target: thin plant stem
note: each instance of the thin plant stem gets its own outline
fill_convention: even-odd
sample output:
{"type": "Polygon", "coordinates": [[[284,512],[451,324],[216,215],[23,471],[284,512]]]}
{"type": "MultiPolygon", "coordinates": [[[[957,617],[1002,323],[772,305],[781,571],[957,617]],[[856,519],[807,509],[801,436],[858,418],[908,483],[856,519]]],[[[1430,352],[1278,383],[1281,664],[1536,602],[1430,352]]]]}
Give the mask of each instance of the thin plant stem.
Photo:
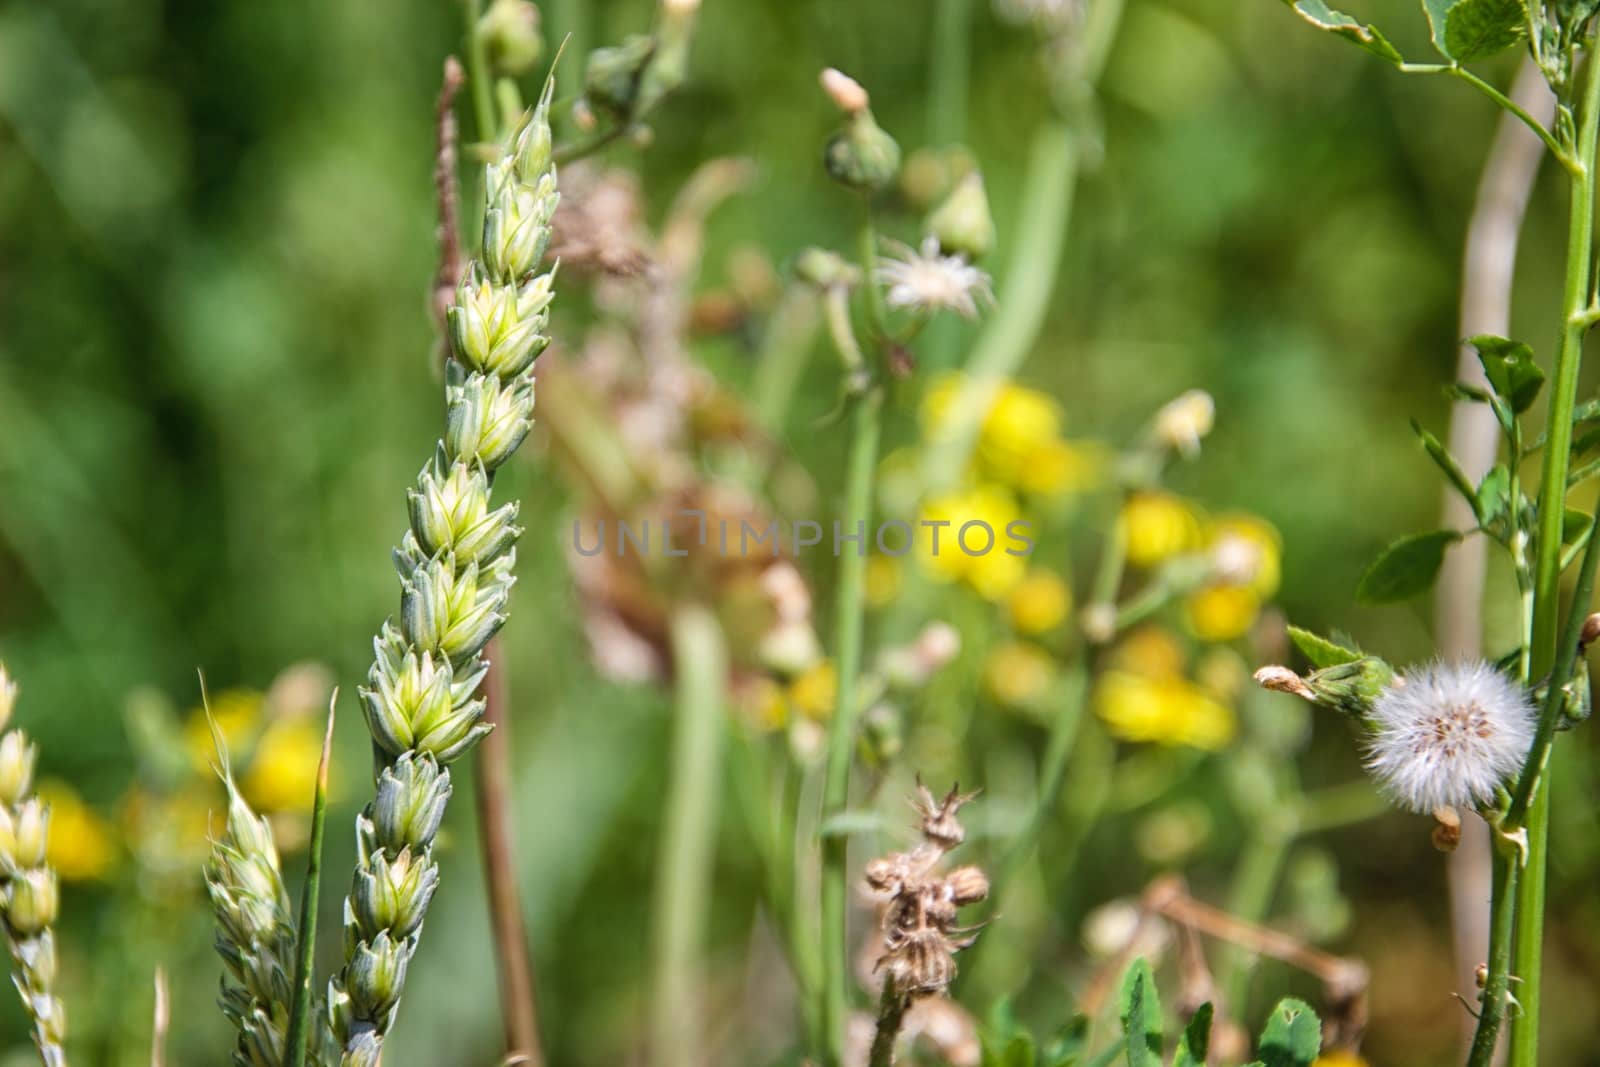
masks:
{"type": "Polygon", "coordinates": [[[328,782],[337,695],[336,691],[330,702],[313,797],[306,876],[302,891],[292,1007],[285,1038],[285,1067],[305,1067],[312,1030],[313,984],[321,863],[326,817],[328,782]]]}
{"type": "Polygon", "coordinates": [[[727,653],[724,635],[713,611],[692,601],[676,608],[671,619],[675,712],[672,764],[658,864],[653,916],[654,966],[651,1023],[653,1063],[666,1067],[697,1067],[707,1061],[701,1044],[703,1029],[698,1001],[703,978],[702,950],[710,899],[721,781],[727,653]]]}
{"type": "Polygon", "coordinates": [[[566,40],[566,46],[571,48],[578,60],[567,65],[565,70],[558,75],[562,96],[575,97],[582,91],[584,75],[584,65],[589,53],[589,20],[588,15],[590,0],[554,0],[550,7],[553,31],[552,40],[566,40]]]}
{"type": "Polygon", "coordinates": [[[1501,842],[1497,846],[1492,889],[1489,952],[1482,1007],[1466,1067],[1488,1067],[1493,1059],[1500,1027],[1506,1013],[1510,959],[1519,866],[1517,851],[1501,842]]]}
{"type": "MultiPolygon", "coordinates": [[[[863,645],[865,548],[860,543],[840,556],[836,602],[837,682],[836,701],[829,728],[823,796],[823,824],[847,810],[849,797],[849,774],[855,742],[858,713],[856,694],[863,645]]],[[[848,896],[847,856],[848,835],[835,832],[822,838],[822,914],[823,1004],[822,1018],[826,1043],[825,1062],[831,1067],[842,1064],[845,1024],[848,1007],[849,958],[846,916],[848,896]]],[[[846,465],[844,521],[847,529],[866,537],[872,509],[872,486],[880,432],[881,392],[874,387],[852,400],[849,452],[846,465]]]]}
{"type": "Polygon", "coordinates": [[[488,63],[485,42],[477,30],[482,13],[482,0],[464,0],[466,47],[469,89],[471,94],[477,135],[481,141],[491,142],[496,135],[492,86],[488,74],[488,63]]]}
{"type": "Polygon", "coordinates": [[[151,1042],[150,1067],[166,1067],[167,1060],[166,1049],[168,1032],[170,1025],[170,998],[168,981],[165,969],[158,965],[154,970],[153,986],[152,1035],[151,1042]]]}
{"type": "MultiPolygon", "coordinates": [[[[1235,874],[1229,897],[1228,912],[1236,918],[1252,924],[1259,924],[1265,919],[1286,858],[1290,837],[1287,829],[1269,817],[1247,842],[1235,874]]],[[[1237,1017],[1243,1010],[1252,967],[1250,954],[1233,945],[1229,950],[1222,983],[1222,990],[1225,1006],[1237,1017]]]]}
{"type": "MultiPolygon", "coordinates": [[[[1500,118],[1479,181],[1464,248],[1458,334],[1462,339],[1479,335],[1511,336],[1511,306],[1517,251],[1526,211],[1544,154],[1543,142],[1515,115],[1505,112],[1500,118]]],[[[1457,988],[1473,989],[1477,964],[1486,959],[1493,861],[1488,829],[1479,819],[1464,824],[1461,841],[1447,862],[1457,988]]],[[[1436,586],[1433,615],[1438,652],[1445,660],[1464,661],[1482,656],[1483,604],[1488,552],[1487,538],[1467,538],[1449,551],[1436,586]]],[[[1452,406],[1447,445],[1471,483],[1477,485],[1493,466],[1501,440],[1499,421],[1490,406],[1459,399],[1452,406]]],[[[1510,94],[1546,126],[1550,123],[1556,101],[1535,61],[1529,57],[1520,67],[1510,94]]],[[[1441,528],[1470,528],[1477,520],[1470,505],[1448,486],[1443,491],[1441,528]]],[[[1481,363],[1471,345],[1461,344],[1458,353],[1457,380],[1488,390],[1489,386],[1481,363]]],[[[1520,530],[1520,442],[1509,443],[1511,529],[1520,530]]],[[[1514,567],[1520,598],[1529,592],[1528,567],[1514,567]]],[[[1469,1041],[1474,1026],[1469,1016],[1463,1015],[1462,1037],[1469,1041]]]]}
{"type": "Polygon", "coordinates": [[[506,1054],[531,1067],[541,1067],[544,1060],[539,1032],[536,991],[528,954],[528,941],[521,908],[514,848],[515,835],[511,804],[510,738],[506,711],[509,706],[508,689],[498,636],[487,647],[489,670],[484,682],[485,720],[496,728],[480,745],[473,781],[497,969],[506,1054]]]}
{"type": "Polygon", "coordinates": [[[884,979],[874,1038],[870,1049],[869,1067],[894,1067],[894,1047],[901,1029],[908,1005],[907,998],[897,991],[893,977],[887,974],[884,979]]]}
{"type": "MultiPolygon", "coordinates": [[[[971,61],[973,0],[936,0],[933,17],[927,121],[928,144],[939,147],[958,144],[966,139],[971,61]]],[[[918,355],[930,366],[941,368],[950,366],[957,357],[957,345],[963,326],[949,317],[927,323],[927,336],[918,355]]]]}
{"type": "MultiPolygon", "coordinates": [[[[1600,63],[1588,63],[1577,118],[1577,158],[1571,172],[1566,271],[1563,292],[1561,341],[1555,365],[1539,490],[1532,629],[1529,653],[1529,680],[1547,676],[1553,692],[1569,680],[1551,673],[1557,668],[1562,534],[1572,431],[1571,418],[1576,400],[1585,326],[1582,314],[1589,305],[1596,143],[1600,120],[1600,63]]],[[[1500,861],[1513,869],[1499,881],[1510,884],[1514,899],[1498,902],[1491,929],[1489,972],[1469,1067],[1481,1067],[1489,1061],[1503,1017],[1512,961],[1510,947],[1513,921],[1520,933],[1514,953],[1523,1013],[1512,1033],[1511,1060],[1512,1067],[1533,1067],[1537,1060],[1548,803],[1537,794],[1548,786],[1544,770],[1560,704],[1548,702],[1500,832],[1508,837],[1527,827],[1526,876],[1518,880],[1515,859],[1500,861]]]]}

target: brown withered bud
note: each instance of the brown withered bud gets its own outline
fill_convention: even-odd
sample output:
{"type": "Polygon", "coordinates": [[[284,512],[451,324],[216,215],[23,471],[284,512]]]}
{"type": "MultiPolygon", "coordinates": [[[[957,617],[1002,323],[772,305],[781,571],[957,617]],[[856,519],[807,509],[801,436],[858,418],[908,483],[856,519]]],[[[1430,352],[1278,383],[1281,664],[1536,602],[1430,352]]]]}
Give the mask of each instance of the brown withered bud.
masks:
{"type": "Polygon", "coordinates": [[[927,841],[947,851],[960,845],[964,840],[964,829],[956,817],[959,808],[976,797],[978,793],[960,794],[958,782],[941,801],[936,801],[933,795],[919,779],[917,785],[917,792],[912,801],[912,805],[921,818],[920,831],[927,841]]]}
{"type": "Polygon", "coordinates": [[[978,867],[969,865],[955,869],[944,880],[954,904],[960,906],[979,902],[987,898],[989,891],[989,881],[983,871],[978,867]]]}
{"type": "Polygon", "coordinates": [[[1461,840],[1462,826],[1459,814],[1454,807],[1444,806],[1434,810],[1433,815],[1436,824],[1432,832],[1432,844],[1439,851],[1448,853],[1455,851],[1461,840]]]}
{"type": "Polygon", "coordinates": [[[877,859],[869,862],[864,870],[864,879],[869,887],[876,892],[893,894],[898,893],[907,873],[904,855],[896,854],[890,857],[877,859]]]}

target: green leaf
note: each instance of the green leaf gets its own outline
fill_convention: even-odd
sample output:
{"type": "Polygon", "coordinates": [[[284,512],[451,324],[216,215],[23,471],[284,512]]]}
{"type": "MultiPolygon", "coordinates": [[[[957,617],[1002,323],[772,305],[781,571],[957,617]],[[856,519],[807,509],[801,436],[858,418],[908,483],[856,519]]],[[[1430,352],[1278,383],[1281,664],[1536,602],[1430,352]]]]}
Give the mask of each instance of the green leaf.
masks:
{"type": "Polygon", "coordinates": [[[1461,0],[1450,7],[1445,24],[1445,54],[1458,62],[1467,63],[1493,55],[1522,41],[1527,34],[1527,13],[1521,0],[1461,0]]]}
{"type": "Polygon", "coordinates": [[[1491,397],[1489,393],[1477,386],[1462,382],[1456,382],[1445,386],[1443,392],[1446,398],[1455,401],[1460,401],[1480,403],[1491,403],[1491,397]]]}
{"type": "Polygon", "coordinates": [[[1319,670],[1355,662],[1364,657],[1358,649],[1349,648],[1300,627],[1290,625],[1286,627],[1289,638],[1306,657],[1313,667],[1319,670]]]}
{"type": "Polygon", "coordinates": [[[1262,1034],[1259,1051],[1263,1067],[1311,1067],[1320,1052],[1321,1038],[1321,1025],[1314,1011],[1302,1001],[1287,997],[1276,1006],[1262,1034]]]}
{"type": "Polygon", "coordinates": [[[1487,527],[1507,513],[1509,507],[1510,487],[1510,476],[1508,468],[1503,465],[1496,465],[1486,475],[1476,490],[1474,505],[1480,524],[1487,527]]]}
{"type": "Polygon", "coordinates": [[[1087,1016],[1079,1014],[1073,1017],[1040,1052],[1039,1059],[1040,1067],[1074,1067],[1087,1049],[1090,1021],[1087,1016]]]}
{"type": "Polygon", "coordinates": [[[1209,1002],[1202,1004],[1191,1019],[1182,1036],[1172,1067],[1204,1067],[1209,1049],[1210,1034],[1213,1016],[1213,1005],[1209,1002]]]}
{"type": "Polygon", "coordinates": [[[1158,994],[1150,967],[1141,957],[1133,963],[1124,978],[1120,999],[1120,1016],[1126,1043],[1125,1047],[1128,1067],[1162,1067],[1163,1043],[1161,1012],[1158,994]]]}
{"type": "Polygon", "coordinates": [[[1532,350],[1527,344],[1489,335],[1480,335],[1469,339],[1468,343],[1476,349],[1487,378],[1495,393],[1509,403],[1514,411],[1519,414],[1532,405],[1543,385],[1545,376],[1534,360],[1532,350]]]}
{"type": "Polygon", "coordinates": [[[1447,530],[1437,530],[1405,537],[1389,545],[1361,578],[1356,595],[1359,601],[1369,604],[1380,604],[1402,600],[1427,590],[1433,583],[1442,564],[1446,547],[1462,538],[1458,532],[1447,530]]]}
{"type": "Polygon", "coordinates": [[[1580,510],[1568,508],[1564,511],[1562,527],[1562,545],[1571,545],[1580,539],[1590,528],[1593,521],[1591,515],[1580,510]]]}
{"type": "Polygon", "coordinates": [[[1300,17],[1318,28],[1344,38],[1376,56],[1397,65],[1403,62],[1401,54],[1375,26],[1363,23],[1340,11],[1328,7],[1324,0],[1284,0],[1300,17]]]}
{"type": "Polygon", "coordinates": [[[1427,452],[1454,487],[1475,510],[1477,510],[1477,491],[1457,461],[1434,434],[1422,427],[1414,418],[1411,422],[1412,428],[1427,452]]]}
{"type": "Polygon", "coordinates": [[[1022,1032],[1015,1035],[1010,1041],[1000,1062],[1002,1067],[1035,1067],[1036,1053],[1032,1036],[1028,1033],[1022,1032]]]}

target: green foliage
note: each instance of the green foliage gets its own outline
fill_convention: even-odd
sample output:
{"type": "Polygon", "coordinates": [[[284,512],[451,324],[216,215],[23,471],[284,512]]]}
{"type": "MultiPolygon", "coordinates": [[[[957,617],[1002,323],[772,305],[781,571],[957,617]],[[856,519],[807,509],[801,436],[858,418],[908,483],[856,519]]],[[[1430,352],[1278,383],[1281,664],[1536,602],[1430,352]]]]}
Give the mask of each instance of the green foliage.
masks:
{"type": "Polygon", "coordinates": [[[1298,999],[1286,998],[1275,1007],[1262,1034],[1259,1048],[1260,1060],[1264,1067],[1311,1067],[1320,1052],[1321,1040],[1321,1025],[1317,1016],[1308,1005],[1298,999]]]}
{"type": "Polygon", "coordinates": [[[1434,46],[1447,58],[1457,63],[1466,63],[1492,55],[1514,45],[1525,38],[1527,33],[1527,12],[1521,0],[1422,0],[1432,28],[1434,46]]]}
{"type": "Polygon", "coordinates": [[[1377,56],[1397,65],[1403,62],[1403,57],[1375,25],[1362,23],[1344,12],[1333,9],[1321,0],[1285,0],[1302,18],[1316,27],[1341,37],[1377,56]]]}
{"type": "Polygon", "coordinates": [[[1432,432],[1423,427],[1414,418],[1410,425],[1429,455],[1462,496],[1477,509],[1477,493],[1471,482],[1458,462],[1432,432]]]}
{"type": "Polygon", "coordinates": [[[1437,530],[1407,536],[1390,544],[1360,579],[1356,595],[1361,602],[1369,604],[1387,603],[1405,599],[1425,591],[1432,586],[1442,565],[1446,548],[1461,538],[1459,532],[1448,530],[1437,530]]]}
{"type": "Polygon", "coordinates": [[[1179,1044],[1172,1067],[1204,1067],[1208,1054],[1214,1010],[1212,1004],[1207,1001],[1198,1009],[1185,1029],[1179,1044]]]}
{"type": "Polygon", "coordinates": [[[1545,376],[1534,360],[1532,349],[1527,344],[1489,335],[1479,335],[1468,340],[1476,350],[1487,378],[1496,395],[1510,404],[1512,411],[1519,414],[1527,410],[1536,399],[1545,381],[1545,376]]]}
{"type": "Polygon", "coordinates": [[[1325,669],[1356,662],[1364,657],[1358,649],[1350,648],[1305,629],[1290,624],[1287,628],[1287,634],[1315,669],[1325,669]]]}
{"type": "Polygon", "coordinates": [[[1151,970],[1147,962],[1142,958],[1135,961],[1123,979],[1120,998],[1120,1016],[1123,1029],[1128,1067],[1161,1067],[1163,1060],[1163,1035],[1160,1002],[1151,970]]]}
{"type": "Polygon", "coordinates": [[[980,1035],[981,1067],[1076,1067],[1080,1064],[1091,1067],[1093,1063],[1082,1060],[1087,1050],[1089,1021],[1086,1016],[1076,1015],[1052,1038],[1040,1045],[1029,1032],[1018,1026],[1012,1014],[1009,1000],[1000,1000],[992,1012],[988,1024],[980,1035]]]}

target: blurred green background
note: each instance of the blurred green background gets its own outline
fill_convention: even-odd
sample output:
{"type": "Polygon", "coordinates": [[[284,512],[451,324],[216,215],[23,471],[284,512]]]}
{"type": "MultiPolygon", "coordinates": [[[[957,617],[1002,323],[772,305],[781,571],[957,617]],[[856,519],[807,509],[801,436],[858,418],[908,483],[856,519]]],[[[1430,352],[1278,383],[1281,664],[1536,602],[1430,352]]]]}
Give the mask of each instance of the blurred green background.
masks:
{"type": "MultiPolygon", "coordinates": [[[[425,289],[435,268],[431,112],[443,55],[458,48],[462,15],[450,0],[370,3],[15,0],[0,6],[0,654],[23,685],[21,721],[39,740],[44,774],[69,782],[114,825],[138,766],[130,706],[198,703],[197,667],[214,690],[263,689],[291,662],[326,663],[343,690],[323,908],[325,951],[336,952],[339,898],[354,847],[349,823],[367,790],[367,743],[352,695],[370,660],[369,636],[397,601],[388,552],[405,520],[402,491],[427,453],[439,410],[425,289]]],[[[1267,517],[1284,535],[1283,611],[1306,626],[1347,630],[1400,663],[1428,652],[1429,604],[1358,610],[1351,595],[1362,569],[1387,539],[1437,523],[1440,489],[1405,420],[1443,428],[1455,358],[1458,261],[1474,186],[1495,117],[1485,101],[1448,79],[1406,79],[1301,23],[1271,0],[1132,0],[1103,85],[1104,165],[1084,179],[1046,329],[1021,377],[1059,397],[1075,434],[1123,433],[1184,388],[1209,389],[1219,414],[1202,462],[1178,470],[1178,490],[1267,517]]],[[[625,1063],[642,1013],[649,892],[670,723],[659,691],[597,682],[588,662],[563,552],[572,504],[536,439],[506,478],[526,524],[515,613],[502,638],[514,693],[515,771],[525,900],[554,1063],[625,1063]]],[[[656,115],[653,144],[610,153],[639,171],[654,218],[699,160],[737,153],[757,161],[757,185],[712,220],[706,285],[717,284],[726,249],[754,241],[780,263],[809,243],[849,247],[856,214],[819,171],[818,146],[834,120],[814,78],[825,64],[847,69],[870,86],[879,120],[909,148],[929,138],[929,3],[845,0],[705,0],[688,86],[656,115]]],[[[101,877],[68,885],[63,942],[69,1001],[84,1063],[143,1063],[154,964],[173,971],[176,1062],[215,1062],[226,1042],[198,879],[146,882],[130,897],[121,858],[101,877]]],[[[1356,918],[1334,948],[1373,965],[1372,1063],[1449,1063],[1461,1007],[1451,1005],[1444,869],[1418,820],[1396,815],[1327,837],[1356,918]]],[[[470,802],[452,806],[443,873],[390,1057],[395,1065],[493,1063],[499,1033],[470,802]]],[[[1558,773],[1547,1002],[1549,1064],[1594,1063],[1593,996],[1600,979],[1600,793],[1592,732],[1563,742],[1558,773]]],[[[975,3],[967,142],[983,168],[1003,242],[1011,232],[1028,140],[1047,107],[1032,35],[1000,21],[975,3]]],[[[1515,304],[1516,333],[1547,354],[1554,336],[1564,198],[1554,173],[1543,174],[1528,217],[1515,304]]],[[[730,829],[720,852],[714,957],[738,983],[754,879],[730,829]]],[[[836,484],[837,445],[806,427],[833,402],[825,366],[808,375],[789,443],[825,486],[836,484]]],[[[1091,848],[1072,877],[1080,905],[1138,890],[1151,871],[1091,848]]],[[[592,44],[649,26],[647,0],[572,1],[550,21],[576,17],[592,44]]],[[[1356,751],[1340,724],[1320,721],[1302,766],[1312,784],[1354,778],[1356,751]]],[[[1408,5],[1381,5],[1403,50],[1425,51],[1426,23],[1408,5]]],[[[20,1015],[0,997],[0,1064],[22,1063],[20,1015]]],[[[1230,869],[1222,847],[1191,875],[1201,895],[1230,869]]],[[[556,314],[556,337],[580,328],[580,300],[556,314]]],[[[1504,85],[1514,58],[1484,72],[1504,85]]]]}

